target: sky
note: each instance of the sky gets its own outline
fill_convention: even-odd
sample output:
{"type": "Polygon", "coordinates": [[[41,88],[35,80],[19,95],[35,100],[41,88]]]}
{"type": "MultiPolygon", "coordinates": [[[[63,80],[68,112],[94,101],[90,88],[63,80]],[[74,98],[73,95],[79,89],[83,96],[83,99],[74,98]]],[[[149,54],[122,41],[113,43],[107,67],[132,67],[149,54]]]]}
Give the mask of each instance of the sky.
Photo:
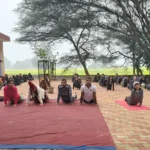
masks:
{"type": "MultiPolygon", "coordinates": [[[[13,11],[17,6],[18,3],[22,1],[20,0],[1,0],[0,7],[0,32],[9,36],[10,36],[11,40],[11,42],[5,42],[4,45],[4,56],[8,58],[8,60],[9,60],[14,63],[15,62],[18,60],[22,60],[27,59],[34,57],[34,54],[32,50],[28,44],[20,44],[16,42],[15,41],[15,40],[17,37],[16,33],[13,32],[13,28],[14,28],[18,20],[18,18],[14,11],[13,11]]],[[[66,43],[62,43],[64,44],[58,44],[55,49],[57,49],[56,52],[58,51],[60,54],[69,51],[70,45],[66,43]]]]}

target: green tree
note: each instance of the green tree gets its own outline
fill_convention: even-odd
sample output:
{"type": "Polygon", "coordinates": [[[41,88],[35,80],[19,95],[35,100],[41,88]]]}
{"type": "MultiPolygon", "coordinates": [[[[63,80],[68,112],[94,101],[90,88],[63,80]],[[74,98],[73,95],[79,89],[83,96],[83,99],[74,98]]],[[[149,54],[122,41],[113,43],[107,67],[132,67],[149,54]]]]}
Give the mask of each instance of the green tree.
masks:
{"type": "MultiPolygon", "coordinates": [[[[126,45],[126,48],[120,51],[110,51],[110,54],[113,55],[120,57],[121,56],[126,60],[127,60],[131,59],[133,64],[133,70],[134,74],[136,68],[139,72],[141,72],[140,67],[140,65],[144,65],[149,66],[150,62],[150,30],[149,26],[150,18],[150,11],[149,7],[150,5],[150,1],[148,0],[100,0],[102,1],[92,0],[55,0],[55,2],[57,1],[57,3],[61,4],[65,4],[67,7],[72,6],[82,5],[82,7],[80,7],[80,11],[84,10],[87,6],[90,6],[93,11],[94,9],[93,13],[94,19],[93,24],[95,27],[99,27],[98,31],[102,30],[110,33],[106,35],[109,40],[109,34],[114,34],[113,39],[114,40],[115,39],[119,41],[117,42],[121,42],[120,47],[121,45],[120,49],[124,46],[126,45]]],[[[107,41],[103,44],[107,45],[107,41]]]]}
{"type": "MultiPolygon", "coordinates": [[[[60,59],[59,63],[63,63],[67,65],[66,69],[73,65],[82,65],[84,69],[86,75],[90,75],[87,68],[87,62],[91,60],[95,60],[96,61],[101,59],[111,61],[117,58],[112,56],[110,58],[106,59],[108,55],[104,55],[97,50],[98,40],[99,35],[96,26],[94,26],[95,19],[97,12],[92,9],[90,5],[86,5],[83,9],[82,4],[68,5],[65,3],[60,3],[55,0],[50,1],[46,0],[39,1],[37,0],[31,1],[33,0],[23,0],[20,4],[16,10],[20,17],[20,19],[17,28],[16,26],[16,31],[21,35],[16,41],[23,42],[46,42],[53,43],[66,41],[72,44],[73,47],[68,54],[63,55],[60,59]]],[[[37,53],[39,55],[44,55],[45,57],[45,52],[43,53],[43,49],[39,49],[37,53]]]]}

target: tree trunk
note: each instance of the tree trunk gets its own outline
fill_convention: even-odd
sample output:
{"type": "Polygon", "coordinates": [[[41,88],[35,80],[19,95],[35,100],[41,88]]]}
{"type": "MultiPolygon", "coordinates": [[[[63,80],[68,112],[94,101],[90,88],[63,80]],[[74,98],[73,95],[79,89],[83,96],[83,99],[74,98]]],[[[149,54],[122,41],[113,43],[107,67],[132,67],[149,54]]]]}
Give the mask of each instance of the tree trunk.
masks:
{"type": "Polygon", "coordinates": [[[76,45],[74,44],[73,44],[77,52],[79,60],[84,69],[85,73],[86,76],[90,76],[90,75],[86,66],[86,61],[84,60],[83,59],[80,54],[79,51],[80,51],[76,45]]]}
{"type": "Polygon", "coordinates": [[[133,66],[133,75],[135,75],[135,66],[133,66]]]}
{"type": "Polygon", "coordinates": [[[86,66],[85,62],[82,62],[82,65],[84,69],[86,76],[89,76],[90,75],[86,66]]]}
{"type": "Polygon", "coordinates": [[[140,68],[140,67],[135,68],[137,69],[137,75],[143,75],[143,73],[141,69],[140,68]]]}
{"type": "Polygon", "coordinates": [[[133,44],[133,50],[132,48],[133,54],[133,60],[132,58],[133,64],[133,75],[135,75],[135,41],[133,44]]]}

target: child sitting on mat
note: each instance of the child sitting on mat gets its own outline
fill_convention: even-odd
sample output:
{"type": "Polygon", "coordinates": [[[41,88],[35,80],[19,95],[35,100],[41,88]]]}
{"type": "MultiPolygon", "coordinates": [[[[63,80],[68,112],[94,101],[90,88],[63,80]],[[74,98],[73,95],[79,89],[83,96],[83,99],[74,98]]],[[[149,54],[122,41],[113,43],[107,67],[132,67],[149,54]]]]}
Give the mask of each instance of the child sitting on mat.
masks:
{"type": "Polygon", "coordinates": [[[139,102],[141,107],[143,99],[143,91],[140,86],[140,83],[137,81],[133,83],[133,86],[134,88],[131,93],[131,96],[125,98],[125,101],[130,105],[137,105],[139,102]]]}
{"type": "Polygon", "coordinates": [[[66,79],[62,79],[61,81],[61,85],[58,86],[58,91],[57,104],[59,104],[59,102],[60,98],[61,98],[63,102],[68,103],[73,103],[73,101],[77,98],[76,94],[75,96],[72,96],[72,93],[71,86],[67,84],[67,83],[66,79]]]}
{"type": "Polygon", "coordinates": [[[7,84],[4,88],[4,106],[6,106],[8,104],[14,104],[12,105],[17,106],[17,104],[22,102],[23,100],[19,94],[18,95],[17,89],[13,84],[13,80],[8,80],[7,84]]]}

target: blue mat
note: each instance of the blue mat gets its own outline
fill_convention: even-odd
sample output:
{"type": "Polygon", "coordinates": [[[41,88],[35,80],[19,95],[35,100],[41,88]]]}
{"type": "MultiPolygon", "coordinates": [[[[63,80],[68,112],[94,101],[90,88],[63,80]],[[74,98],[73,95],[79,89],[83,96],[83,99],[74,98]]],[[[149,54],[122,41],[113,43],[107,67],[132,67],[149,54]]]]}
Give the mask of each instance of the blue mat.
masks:
{"type": "Polygon", "coordinates": [[[116,148],[114,147],[109,146],[111,147],[106,146],[108,147],[102,146],[85,146],[87,145],[79,146],[74,146],[58,145],[52,145],[44,144],[46,145],[41,144],[31,145],[13,145],[5,144],[7,145],[0,144],[0,149],[11,149],[9,148],[14,149],[60,149],[71,150],[69,149],[74,150],[116,150],[116,148]]]}

